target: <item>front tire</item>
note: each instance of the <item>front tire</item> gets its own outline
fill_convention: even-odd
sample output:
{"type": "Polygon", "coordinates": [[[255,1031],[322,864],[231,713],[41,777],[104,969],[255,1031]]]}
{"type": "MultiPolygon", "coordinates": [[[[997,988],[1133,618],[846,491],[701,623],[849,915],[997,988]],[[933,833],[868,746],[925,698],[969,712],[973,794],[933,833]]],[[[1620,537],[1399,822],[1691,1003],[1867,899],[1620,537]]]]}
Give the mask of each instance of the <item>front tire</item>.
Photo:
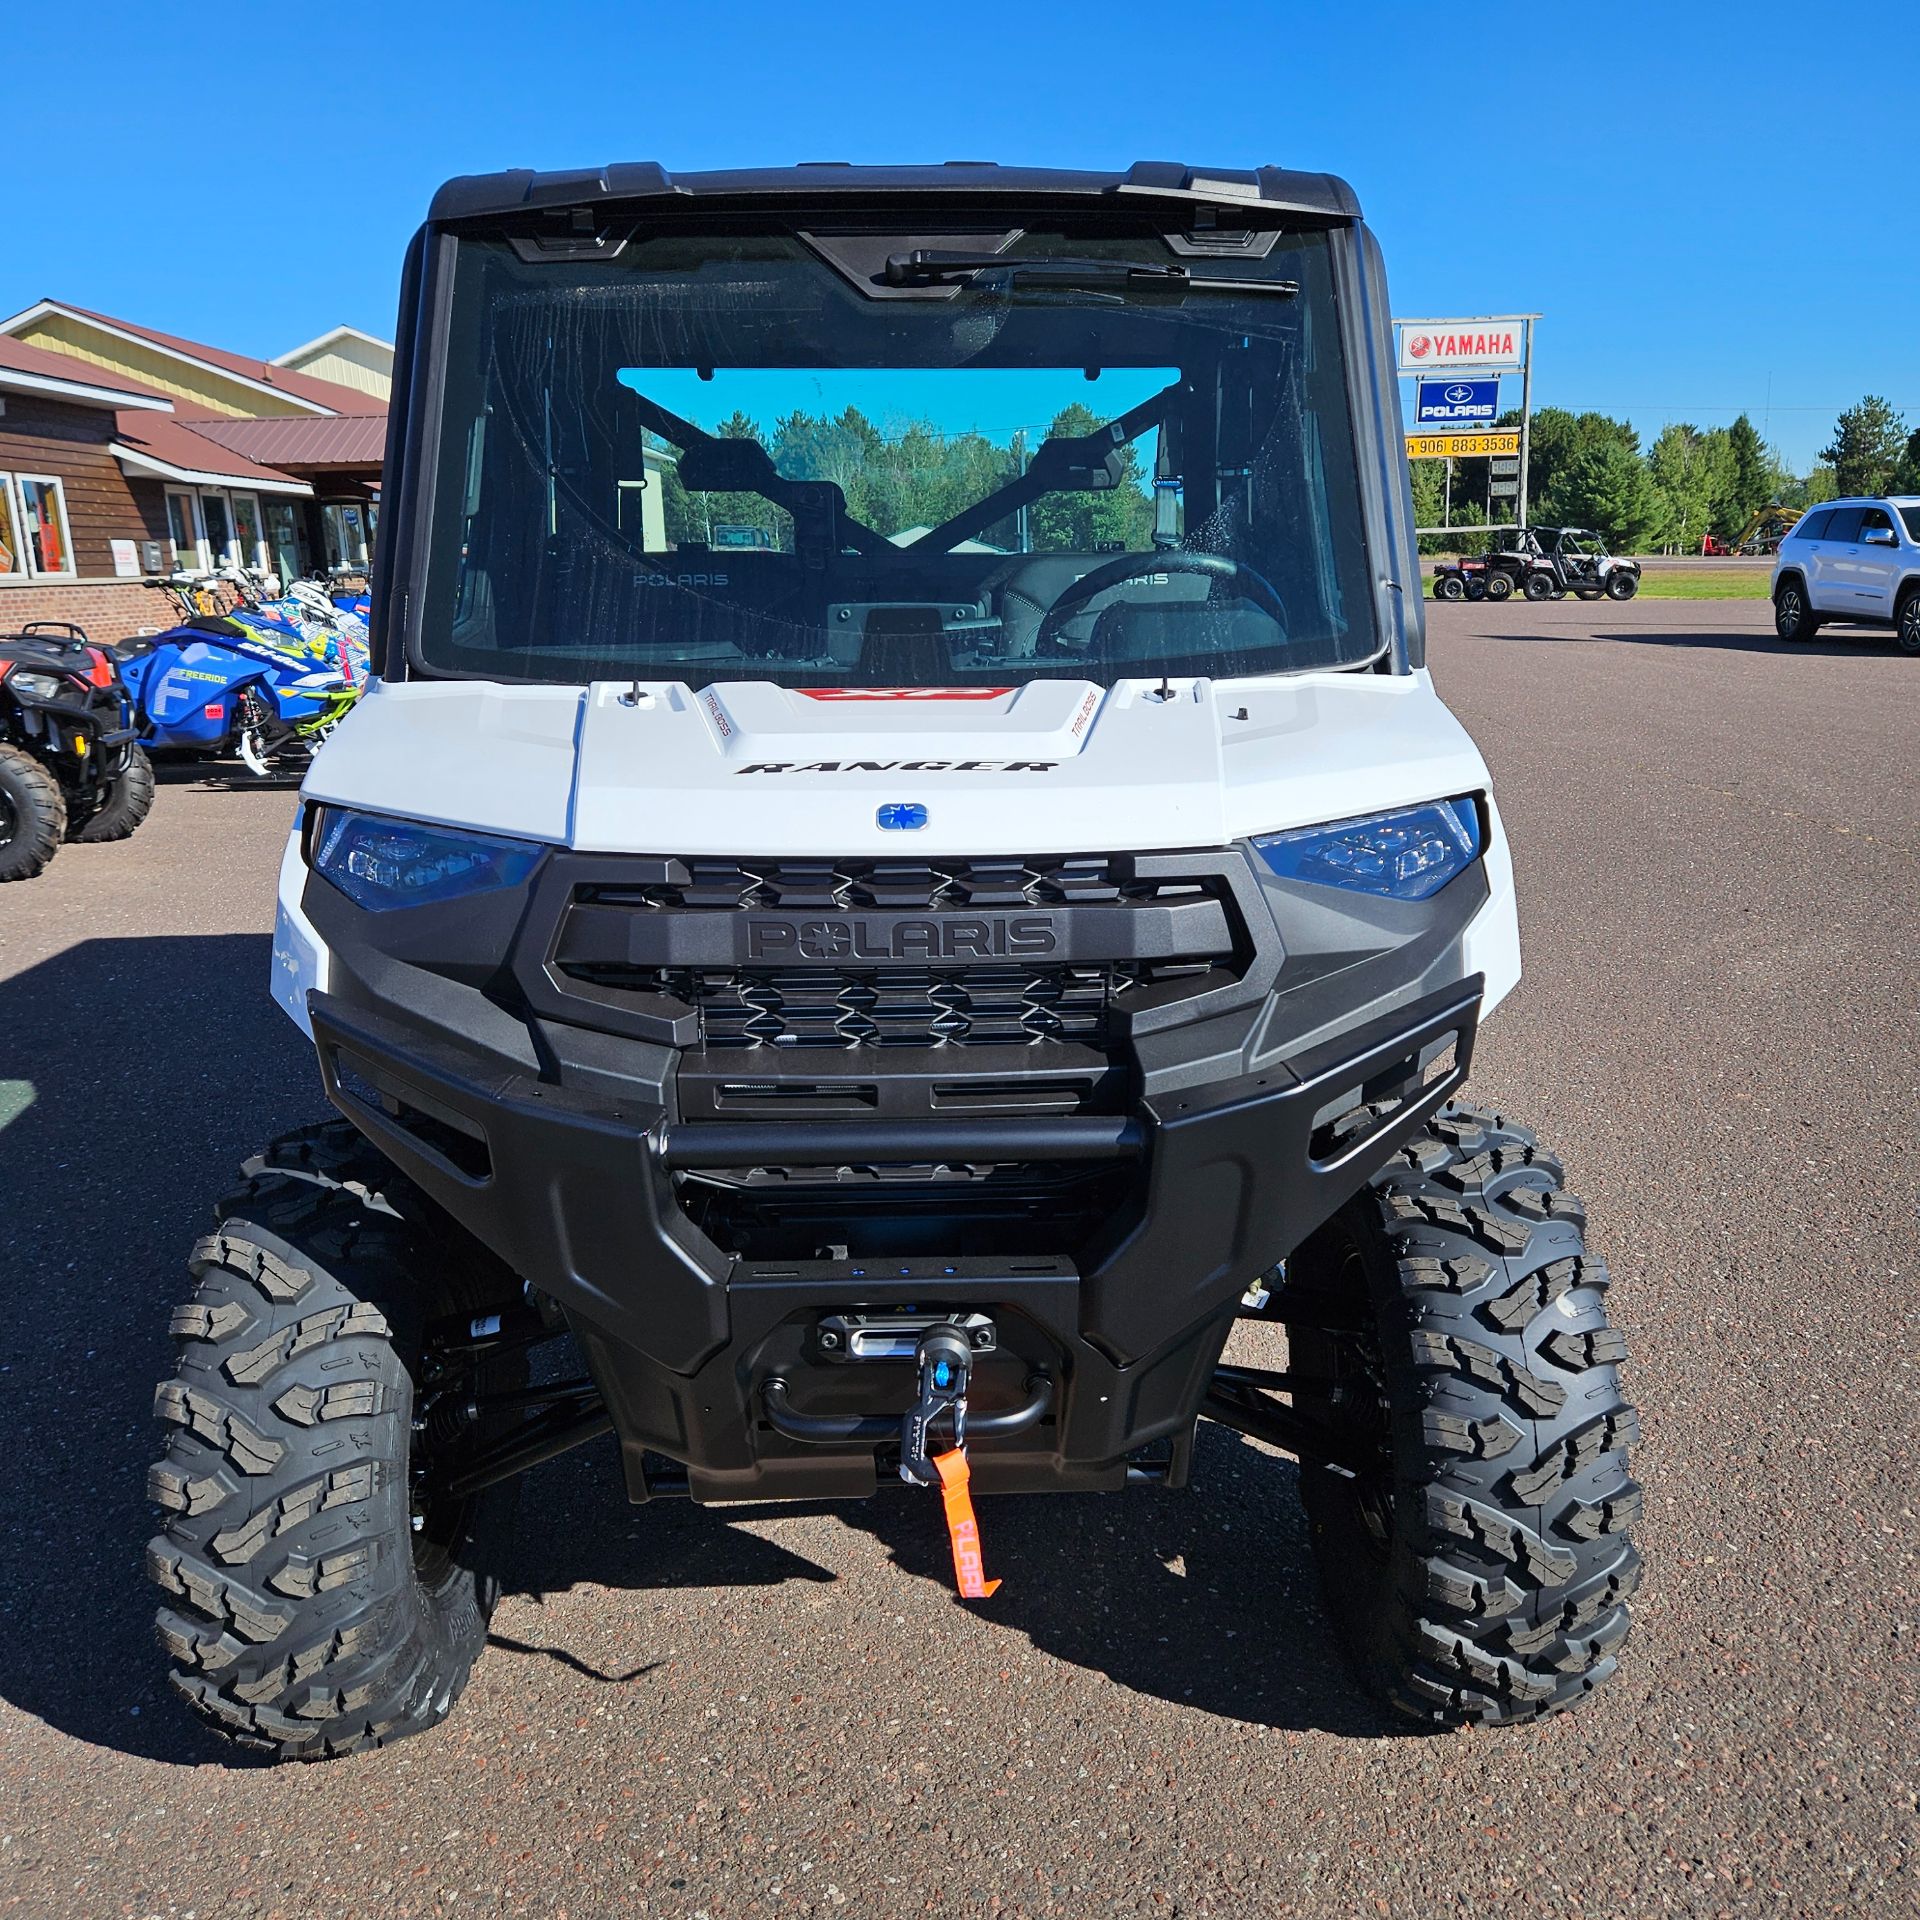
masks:
{"type": "Polygon", "coordinates": [[[1909,591],[1896,616],[1895,642],[1900,651],[1910,655],[1920,655],[1920,587],[1909,591]]]}
{"type": "Polygon", "coordinates": [[[59,783],[41,763],[19,748],[0,744],[0,883],[35,877],[45,869],[58,850],[66,830],[66,805],[59,783]]]}
{"type": "Polygon", "coordinates": [[[1503,571],[1496,570],[1488,573],[1485,590],[1487,599],[1497,602],[1503,601],[1510,597],[1513,591],[1513,583],[1511,577],[1503,571]]]}
{"type": "Polygon", "coordinates": [[[1611,599],[1623,602],[1634,598],[1640,587],[1639,575],[1617,569],[1608,573],[1605,585],[1606,594],[1611,599]]]}
{"type": "Polygon", "coordinates": [[[66,839],[74,843],[96,844],[121,840],[131,836],[147,817],[154,801],[155,783],[153,768],[143,747],[132,746],[126,768],[110,782],[100,803],[89,813],[69,822],[66,839]]]}
{"type": "Polygon", "coordinates": [[[1573,1705],[1611,1675],[1629,1624],[1625,1603],[1639,1581],[1639,1560],[1624,1532],[1642,1505],[1624,1453],[1638,1429],[1618,1384],[1624,1344],[1604,1315],[1605,1267],[1584,1250],[1584,1209],[1562,1189],[1562,1167],[1526,1130],[1498,1116],[1452,1104],[1291,1260],[1278,1310],[1287,1325],[1296,1404],[1315,1424],[1347,1434],[1351,1456],[1372,1462],[1351,1479],[1303,1461],[1300,1484],[1328,1613],[1364,1683],[1398,1711],[1431,1724],[1513,1724],[1573,1705]]]}
{"type": "Polygon", "coordinates": [[[1434,588],[1434,597],[1439,600],[1455,603],[1461,602],[1465,597],[1465,587],[1459,576],[1450,574],[1441,576],[1436,580],[1434,588]]]}
{"type": "Polygon", "coordinates": [[[1822,622],[1812,609],[1805,587],[1796,579],[1789,579],[1781,584],[1775,595],[1776,632],[1781,640],[1793,643],[1811,640],[1818,632],[1822,622]]]}
{"type": "Polygon", "coordinates": [[[516,1385],[520,1363],[492,1361],[448,1394],[436,1387],[434,1330],[490,1304],[504,1277],[343,1121],[286,1136],[217,1208],[218,1226],[191,1254],[195,1294],[173,1317],[178,1369],[156,1392],[156,1414],[172,1431],[148,1490],[168,1519],[148,1551],[148,1571],[168,1596],[156,1620],[175,1686],[218,1734],[279,1758],[319,1759],[386,1744],[444,1719],[483,1645],[498,1586],[482,1555],[512,1507],[510,1487],[458,1501],[435,1489],[431,1463],[474,1388],[516,1385]]]}

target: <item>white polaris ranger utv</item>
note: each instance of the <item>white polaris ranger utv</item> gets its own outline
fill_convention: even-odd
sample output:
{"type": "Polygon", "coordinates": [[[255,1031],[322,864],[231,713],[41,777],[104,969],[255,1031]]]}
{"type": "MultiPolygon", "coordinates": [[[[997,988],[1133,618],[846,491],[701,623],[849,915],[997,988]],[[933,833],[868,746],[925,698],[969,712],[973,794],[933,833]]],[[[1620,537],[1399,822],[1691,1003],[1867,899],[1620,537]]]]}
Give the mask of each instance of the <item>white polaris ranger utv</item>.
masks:
{"type": "Polygon", "coordinates": [[[1293,1454],[1332,1618],[1366,1684],[1423,1722],[1514,1722],[1575,1702],[1612,1672],[1636,1575],[1618,1340],[1559,1165],[1522,1126],[1459,1101],[1479,1023],[1520,974],[1511,868],[1484,763],[1430,685],[1381,258],[1348,187],[1327,175],[1139,164],[1118,175],[965,165],[670,175],[652,164],[452,181],[407,257],[375,607],[381,678],[314,764],[282,873],[273,990],[312,1041],[336,1120],[279,1141],[250,1165],[191,1259],[152,1553],[177,1684],[217,1729],[274,1753],[319,1758],[387,1741],[443,1718],[484,1642],[512,1476],[611,1428],[633,1501],[855,1498],[904,1482],[944,1494],[961,1593],[990,1593],[967,1494],[1183,1487],[1201,1417],[1293,1454]],[[1284,1371],[1221,1363],[1244,1316],[1285,1327],[1284,1371]]]}

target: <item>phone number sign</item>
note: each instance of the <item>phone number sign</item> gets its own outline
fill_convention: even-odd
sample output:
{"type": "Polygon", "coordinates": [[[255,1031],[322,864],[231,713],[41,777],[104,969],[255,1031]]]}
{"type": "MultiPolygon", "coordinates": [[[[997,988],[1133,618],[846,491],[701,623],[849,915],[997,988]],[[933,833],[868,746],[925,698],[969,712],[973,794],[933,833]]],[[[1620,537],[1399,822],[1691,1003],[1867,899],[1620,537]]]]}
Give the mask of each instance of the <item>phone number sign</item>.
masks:
{"type": "Polygon", "coordinates": [[[1518,430],[1507,431],[1407,434],[1405,438],[1406,456],[1410,459],[1463,458],[1518,455],[1520,438],[1518,430]]]}

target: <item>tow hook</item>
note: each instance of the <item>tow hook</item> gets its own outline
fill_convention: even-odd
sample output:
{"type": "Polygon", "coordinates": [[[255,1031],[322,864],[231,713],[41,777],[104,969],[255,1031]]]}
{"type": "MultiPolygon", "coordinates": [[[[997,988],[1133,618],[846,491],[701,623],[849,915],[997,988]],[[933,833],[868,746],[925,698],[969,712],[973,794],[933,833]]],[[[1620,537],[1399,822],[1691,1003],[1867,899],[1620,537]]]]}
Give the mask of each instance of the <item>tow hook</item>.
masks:
{"type": "Polygon", "coordinates": [[[954,1450],[964,1454],[968,1388],[973,1354],[967,1336],[950,1326],[937,1326],[924,1333],[916,1352],[919,1386],[917,1399],[902,1417],[900,1475],[909,1483],[928,1486],[939,1485],[941,1478],[928,1451],[932,1429],[943,1414],[951,1414],[954,1450]]]}
{"type": "Polygon", "coordinates": [[[971,1374],[972,1346],[965,1332],[945,1324],[926,1331],[916,1353],[919,1377],[918,1399],[902,1418],[900,1474],[908,1483],[940,1487],[953,1558],[956,1586],[962,1598],[981,1599],[991,1596],[1002,1583],[985,1579],[979,1531],[970,1496],[970,1472],[966,1452],[967,1390],[971,1374]],[[951,1416],[953,1446],[937,1456],[929,1453],[931,1429],[943,1416],[951,1416]]]}

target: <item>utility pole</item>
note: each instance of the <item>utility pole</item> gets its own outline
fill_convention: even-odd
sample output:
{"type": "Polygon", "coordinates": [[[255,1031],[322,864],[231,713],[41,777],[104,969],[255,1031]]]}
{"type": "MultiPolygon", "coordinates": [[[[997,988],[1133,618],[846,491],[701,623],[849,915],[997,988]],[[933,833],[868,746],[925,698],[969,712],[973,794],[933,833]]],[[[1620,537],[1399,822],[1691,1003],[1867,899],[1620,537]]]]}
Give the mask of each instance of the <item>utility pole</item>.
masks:
{"type": "Polygon", "coordinates": [[[1523,382],[1522,415],[1519,448],[1519,483],[1517,513],[1518,526],[1523,530],[1527,527],[1529,514],[1531,390],[1534,345],[1535,319],[1530,316],[1525,320],[1525,358],[1522,373],[1523,382]]]}

